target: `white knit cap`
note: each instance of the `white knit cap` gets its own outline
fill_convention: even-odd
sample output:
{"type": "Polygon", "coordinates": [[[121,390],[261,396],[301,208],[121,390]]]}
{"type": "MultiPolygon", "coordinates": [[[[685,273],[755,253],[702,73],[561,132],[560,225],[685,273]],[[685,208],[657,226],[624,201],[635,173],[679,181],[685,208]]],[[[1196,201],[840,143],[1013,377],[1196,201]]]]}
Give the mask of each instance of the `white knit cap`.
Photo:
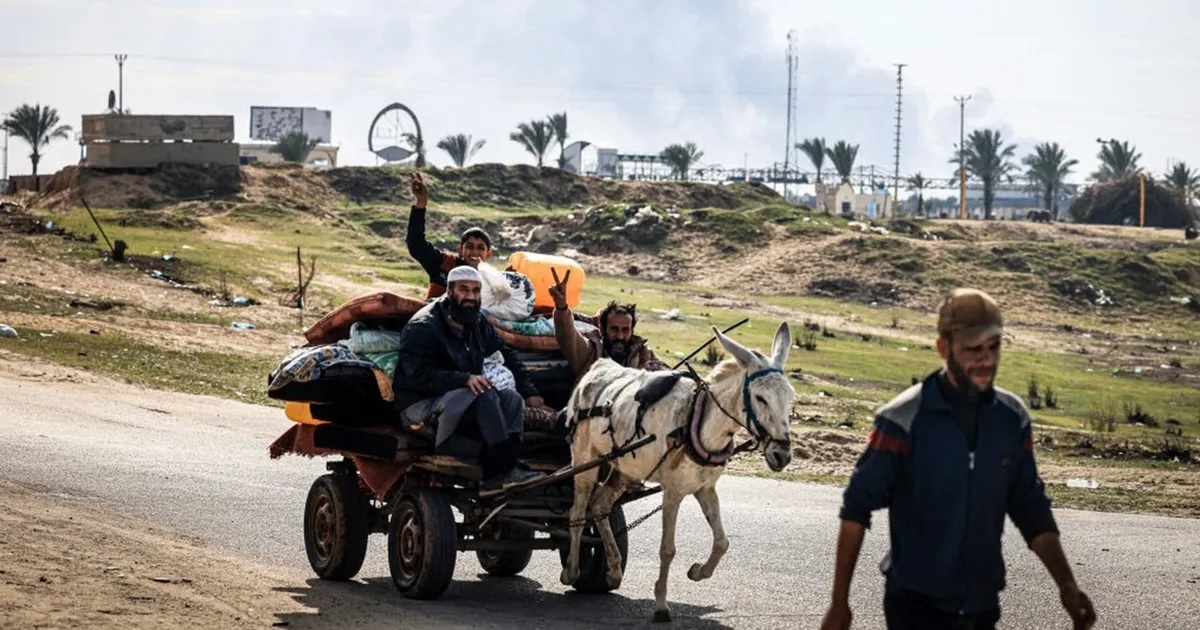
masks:
{"type": "Polygon", "coordinates": [[[480,274],[475,268],[465,265],[454,267],[447,275],[447,284],[458,281],[471,281],[481,283],[482,281],[480,274]]]}

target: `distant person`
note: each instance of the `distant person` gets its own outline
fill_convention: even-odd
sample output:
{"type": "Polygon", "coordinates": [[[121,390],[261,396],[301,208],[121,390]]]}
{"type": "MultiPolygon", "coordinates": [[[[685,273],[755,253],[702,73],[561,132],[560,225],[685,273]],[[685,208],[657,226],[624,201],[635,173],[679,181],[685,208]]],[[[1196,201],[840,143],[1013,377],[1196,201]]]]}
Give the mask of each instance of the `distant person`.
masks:
{"type": "Polygon", "coordinates": [[[958,288],[945,298],[939,310],[936,346],[944,366],[878,409],[868,441],[845,490],[841,511],[832,599],[821,626],[822,630],[841,630],[850,627],[849,591],[864,536],[874,511],[888,507],[891,549],[880,566],[886,578],[883,608],[888,630],[993,629],[1000,617],[999,593],[1006,585],[1001,541],[1006,516],[1011,518],[1024,539],[1052,575],[1062,604],[1077,628],[1091,628],[1097,618],[1091,602],[1078,587],[1060,543],[1059,532],[1035,462],[1030,415],[1020,397],[993,385],[1000,359],[1003,320],[997,303],[983,291],[958,288]]]}
{"type": "Polygon", "coordinates": [[[665,370],[666,366],[648,345],[645,339],[635,334],[637,320],[635,304],[620,304],[615,301],[611,302],[597,314],[599,330],[587,333],[580,333],[575,324],[574,315],[567,303],[566,291],[570,270],[560,280],[556,270],[551,269],[555,283],[549,290],[555,305],[553,316],[556,341],[568,363],[577,382],[598,358],[609,358],[623,366],[651,371],[665,370]]]}
{"type": "Polygon", "coordinates": [[[456,251],[444,250],[430,243],[426,237],[426,216],[428,197],[428,189],[419,172],[410,173],[411,188],[415,201],[410,210],[406,236],[406,243],[410,256],[418,262],[429,277],[426,300],[446,294],[447,274],[453,268],[464,265],[476,268],[482,262],[489,260],[493,254],[492,240],[486,231],[478,227],[473,227],[463,232],[460,238],[460,244],[456,251]]]}

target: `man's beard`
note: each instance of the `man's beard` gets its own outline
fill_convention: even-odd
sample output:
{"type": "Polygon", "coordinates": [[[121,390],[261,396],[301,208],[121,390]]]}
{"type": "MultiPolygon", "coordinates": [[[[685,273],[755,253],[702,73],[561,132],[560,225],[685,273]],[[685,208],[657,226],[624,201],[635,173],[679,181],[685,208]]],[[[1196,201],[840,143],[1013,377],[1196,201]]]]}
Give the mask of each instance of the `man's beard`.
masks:
{"type": "Polygon", "coordinates": [[[963,369],[951,352],[947,363],[947,367],[954,379],[958,384],[960,389],[969,396],[973,397],[990,390],[993,386],[994,382],[995,372],[993,372],[986,388],[981,389],[976,385],[968,371],[963,369]]]}
{"type": "Polygon", "coordinates": [[[478,302],[468,300],[460,303],[453,299],[447,301],[449,314],[452,320],[465,327],[472,327],[478,323],[480,316],[480,307],[478,302]]]}
{"type": "Polygon", "coordinates": [[[613,341],[605,338],[604,345],[605,354],[610,358],[618,363],[624,365],[629,358],[630,344],[624,341],[613,341]]]}

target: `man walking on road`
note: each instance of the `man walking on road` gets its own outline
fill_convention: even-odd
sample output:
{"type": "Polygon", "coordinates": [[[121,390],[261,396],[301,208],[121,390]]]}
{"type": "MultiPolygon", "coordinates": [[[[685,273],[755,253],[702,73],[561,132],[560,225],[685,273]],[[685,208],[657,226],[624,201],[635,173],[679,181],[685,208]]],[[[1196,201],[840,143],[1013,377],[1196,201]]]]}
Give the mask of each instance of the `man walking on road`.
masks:
{"type": "Polygon", "coordinates": [[[972,289],[956,289],[945,298],[939,310],[937,350],[945,366],[878,409],[867,444],[844,493],[831,604],[822,623],[822,630],[850,628],[849,590],[866,530],[874,511],[888,507],[891,549],[880,566],[886,578],[884,610],[888,630],[992,629],[1000,618],[999,593],[1006,585],[1001,543],[1005,517],[1011,518],[1025,540],[1049,571],[1059,590],[1060,600],[1077,629],[1091,628],[1097,616],[1089,599],[1077,586],[1060,543],[1059,533],[1034,458],[1030,415],[1019,397],[993,385],[1000,358],[1003,323],[999,307],[988,294],[972,289]]]}

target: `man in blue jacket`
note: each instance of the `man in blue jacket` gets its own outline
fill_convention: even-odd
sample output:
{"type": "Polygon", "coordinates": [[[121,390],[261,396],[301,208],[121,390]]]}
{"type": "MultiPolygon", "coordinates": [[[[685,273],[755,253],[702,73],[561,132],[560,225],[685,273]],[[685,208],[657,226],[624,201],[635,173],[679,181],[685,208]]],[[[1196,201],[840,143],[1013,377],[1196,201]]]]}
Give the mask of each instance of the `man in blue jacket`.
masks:
{"type": "Polygon", "coordinates": [[[519,465],[518,456],[523,435],[523,420],[525,407],[546,407],[545,403],[516,356],[504,343],[488,320],[480,316],[481,278],[477,270],[467,265],[452,268],[447,275],[448,293],[428,304],[412,316],[402,330],[393,387],[395,408],[406,416],[425,416],[411,419],[426,420],[428,415],[439,414],[438,444],[464,420],[474,418],[486,447],[482,456],[483,489],[495,489],[528,480],[539,475],[519,465]],[[496,388],[483,373],[483,360],[499,350],[515,379],[516,391],[496,388]]]}
{"type": "Polygon", "coordinates": [[[1057,584],[1062,604],[1078,628],[1090,628],[1096,618],[1091,602],[1077,586],[1061,546],[1057,526],[1034,459],[1030,415],[1019,397],[993,385],[1000,357],[1003,322],[999,306],[986,292],[959,288],[946,297],[939,308],[937,350],[945,366],[879,408],[865,449],[845,490],[838,541],[832,601],[823,622],[823,630],[849,629],[852,615],[848,603],[850,584],[872,511],[888,508],[891,549],[880,565],[886,579],[884,610],[888,630],[992,629],[1000,617],[999,594],[1006,584],[1001,542],[1005,518],[1010,517],[1031,549],[1037,554],[1057,584]]]}

